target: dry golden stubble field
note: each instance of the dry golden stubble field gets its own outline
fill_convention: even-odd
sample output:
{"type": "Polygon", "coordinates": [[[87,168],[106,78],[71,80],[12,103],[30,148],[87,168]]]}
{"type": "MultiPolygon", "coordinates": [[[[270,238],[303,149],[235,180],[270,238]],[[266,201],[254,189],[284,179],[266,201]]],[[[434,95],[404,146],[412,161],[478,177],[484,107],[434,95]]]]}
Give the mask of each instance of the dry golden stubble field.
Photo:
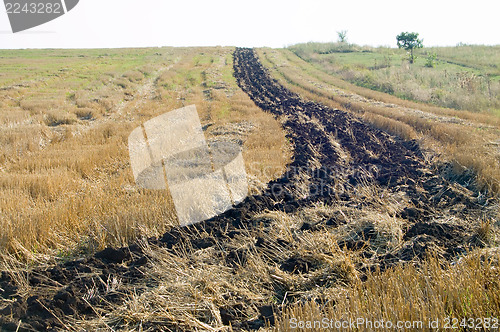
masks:
{"type": "Polygon", "coordinates": [[[91,50],[2,51],[0,61],[2,72],[0,79],[0,212],[0,251],[4,259],[14,258],[23,261],[42,261],[93,252],[106,246],[124,246],[140,236],[158,236],[177,222],[169,193],[139,189],[135,185],[128,159],[127,138],[132,129],[151,118],[182,106],[196,104],[207,138],[219,136],[242,145],[252,192],[256,192],[267,182],[281,173],[290,157],[290,148],[279,125],[272,116],[258,109],[237,86],[232,75],[232,48],[161,48],[157,49],[91,50]]]}
{"type": "MultiPolygon", "coordinates": [[[[499,300],[497,231],[489,221],[461,219],[461,213],[441,211],[422,220],[410,220],[402,212],[413,204],[404,194],[405,186],[393,188],[376,182],[359,181],[345,199],[306,204],[291,211],[276,209],[244,213],[246,226],[236,229],[223,219],[220,224],[201,226],[187,233],[174,227],[157,242],[139,239],[137,247],[126,247],[132,256],[119,263],[100,268],[103,258],[92,257],[74,261],[75,252],[70,249],[56,256],[68,264],[23,270],[9,264],[20,259],[5,259],[4,272],[12,267],[2,285],[10,285],[13,278],[18,286],[17,295],[3,300],[0,309],[10,313],[3,318],[25,317],[34,326],[55,326],[61,330],[228,330],[292,330],[292,321],[344,320],[349,319],[426,321],[447,316],[457,318],[498,316],[499,300]],[[451,242],[469,243],[474,253],[450,257],[448,253],[463,252],[460,248],[447,247],[448,231],[451,242]],[[409,254],[408,262],[383,267],[376,259],[391,261],[391,254],[409,254]],[[33,294],[41,295],[38,301],[52,310],[51,316],[43,321],[44,310],[28,299],[33,294]],[[76,300],[71,306],[74,314],[65,314],[58,309],[65,298],[76,300]],[[61,273],[78,278],[59,284],[61,273]],[[36,314],[30,318],[23,316],[23,310],[36,314]],[[48,277],[39,284],[33,282],[42,276],[48,277]],[[424,258],[429,251],[437,257],[424,258]],[[145,265],[135,265],[145,257],[145,265]]],[[[280,125],[270,114],[263,113],[237,86],[233,77],[231,49],[165,49],[146,51],[150,56],[169,56],[142,83],[132,87],[133,98],[124,93],[121,106],[109,117],[129,127],[107,125],[109,129],[100,141],[121,149],[102,166],[93,167],[92,161],[78,176],[91,185],[82,197],[98,197],[93,207],[103,206],[101,210],[90,209],[82,210],[104,223],[97,229],[82,227],[84,238],[92,240],[79,252],[85,254],[108,245],[119,246],[136,238],[138,234],[162,235],[162,227],[175,224],[175,217],[168,208],[169,198],[162,193],[135,190],[127,161],[126,139],[128,132],[144,121],[162,113],[156,107],[167,104],[172,109],[195,103],[208,137],[223,137],[242,142],[253,192],[257,192],[269,179],[276,178],[290,160],[291,151],[280,125]],[[153,226],[138,227],[137,220],[153,222],[153,226]],[[108,211],[116,217],[112,220],[100,219],[108,211]],[[132,216],[119,213],[132,211],[132,207],[141,212],[132,216]],[[107,200],[100,192],[116,194],[107,200]],[[126,160],[121,164],[114,164],[114,160],[126,160]]],[[[328,119],[314,118],[309,123],[340,157],[339,162],[350,162],[357,147],[344,137],[341,146],[323,124],[328,119]]],[[[282,84],[308,98],[352,111],[347,104],[334,103],[324,96],[332,87],[323,86],[314,93],[280,80],[282,84]]],[[[22,259],[51,261],[54,246],[49,242],[43,249],[14,250],[22,259]]],[[[294,186],[296,198],[303,197],[315,174],[299,173],[294,186]]],[[[311,152],[307,163],[313,168],[332,155],[322,154],[321,145],[300,147],[311,152]]],[[[261,75],[258,80],[266,89],[256,84],[248,89],[262,92],[262,100],[277,103],[277,95],[269,94],[267,78],[261,75]]],[[[306,125],[307,116],[301,113],[297,120],[289,114],[278,117],[281,124],[306,125]]],[[[92,126],[82,126],[78,119],[75,123],[54,125],[51,131],[81,126],[80,130],[92,132],[92,126]]],[[[353,119],[345,133],[362,145],[354,130],[363,124],[353,119]]],[[[343,91],[352,103],[362,99],[351,91],[343,91]]],[[[77,153],[76,145],[68,145],[67,160],[77,153]]],[[[55,165],[49,160],[58,154],[53,151],[52,157],[47,157],[44,165],[55,165]]],[[[273,62],[261,55],[260,60],[267,66],[273,62]]],[[[395,137],[380,135],[388,142],[396,142],[395,137]]],[[[293,110],[300,110],[307,101],[300,101],[293,110]]],[[[464,198],[478,194],[464,191],[464,198]]],[[[79,243],[69,236],[66,243],[79,243]]],[[[404,127],[394,119],[394,128],[404,127]]],[[[44,181],[39,188],[48,188],[44,181]]],[[[371,158],[385,158],[371,154],[371,158]]]]}

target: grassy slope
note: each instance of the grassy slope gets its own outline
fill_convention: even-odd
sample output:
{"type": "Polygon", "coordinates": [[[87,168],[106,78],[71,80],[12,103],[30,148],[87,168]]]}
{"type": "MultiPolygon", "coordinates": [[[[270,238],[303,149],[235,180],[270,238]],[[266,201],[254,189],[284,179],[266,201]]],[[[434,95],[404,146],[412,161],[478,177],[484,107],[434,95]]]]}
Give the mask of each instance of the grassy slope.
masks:
{"type": "Polygon", "coordinates": [[[407,61],[404,51],[391,48],[361,48],[355,45],[347,46],[336,44],[325,44],[309,43],[292,46],[288,48],[303,59],[313,64],[324,71],[335,75],[355,84],[395,95],[401,98],[434,104],[457,109],[500,114],[500,52],[500,46],[467,46],[426,48],[416,51],[417,57],[415,64],[410,66],[407,61]],[[431,54],[436,54],[433,68],[427,66],[431,54]],[[350,52],[341,52],[346,49],[350,52]]]}

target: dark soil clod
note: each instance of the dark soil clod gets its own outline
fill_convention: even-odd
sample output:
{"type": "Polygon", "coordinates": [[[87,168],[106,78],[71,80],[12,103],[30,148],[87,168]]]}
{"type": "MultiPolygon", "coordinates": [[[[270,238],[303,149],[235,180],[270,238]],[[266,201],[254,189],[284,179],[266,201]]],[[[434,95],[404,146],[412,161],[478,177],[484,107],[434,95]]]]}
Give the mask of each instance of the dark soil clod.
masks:
{"type": "Polygon", "coordinates": [[[215,239],[210,237],[205,237],[207,238],[195,239],[191,240],[191,245],[192,243],[193,248],[198,249],[205,249],[213,246],[216,244],[216,240],[215,239]]]}
{"type": "Polygon", "coordinates": [[[116,249],[108,247],[108,248],[96,253],[94,257],[99,258],[109,262],[116,263],[122,263],[125,259],[130,257],[128,253],[123,249],[116,249]]]}
{"type": "Polygon", "coordinates": [[[315,262],[308,258],[304,257],[296,256],[295,256],[288,258],[286,261],[281,264],[280,269],[287,272],[294,273],[308,273],[315,262]]]}
{"type": "Polygon", "coordinates": [[[265,305],[257,308],[260,314],[260,319],[264,320],[264,322],[269,322],[270,325],[273,326],[275,322],[274,311],[274,310],[273,306],[269,305],[265,305]]]}

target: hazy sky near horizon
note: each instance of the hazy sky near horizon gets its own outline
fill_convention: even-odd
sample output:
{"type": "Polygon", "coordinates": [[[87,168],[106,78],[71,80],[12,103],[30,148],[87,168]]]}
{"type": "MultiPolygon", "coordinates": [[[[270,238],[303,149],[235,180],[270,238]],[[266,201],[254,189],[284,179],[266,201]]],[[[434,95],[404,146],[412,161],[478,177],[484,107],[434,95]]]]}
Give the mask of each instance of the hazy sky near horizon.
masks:
{"type": "Polygon", "coordinates": [[[201,1],[189,0],[180,1],[152,0],[80,0],[79,4],[71,11],[56,20],[23,32],[12,34],[4,5],[0,4],[0,49],[34,48],[100,48],[166,46],[240,46],[257,47],[262,46],[281,47],[296,43],[312,41],[327,42],[337,40],[337,31],[347,30],[348,42],[363,45],[396,47],[396,35],[403,31],[418,32],[425,46],[453,46],[458,43],[500,45],[499,0],[477,0],[473,2],[441,0],[400,1],[394,0],[364,0],[336,1],[314,0],[304,1],[258,0],[248,1],[224,0],[201,1]]]}

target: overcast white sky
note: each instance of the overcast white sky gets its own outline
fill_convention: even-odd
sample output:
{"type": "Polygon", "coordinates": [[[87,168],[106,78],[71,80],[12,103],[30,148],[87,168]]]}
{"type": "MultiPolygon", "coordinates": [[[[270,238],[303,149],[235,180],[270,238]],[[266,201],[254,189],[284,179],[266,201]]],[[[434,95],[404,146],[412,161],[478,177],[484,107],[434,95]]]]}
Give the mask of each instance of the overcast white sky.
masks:
{"type": "Polygon", "coordinates": [[[231,0],[80,0],[79,4],[71,11],[56,20],[24,32],[12,34],[4,6],[0,3],[0,48],[8,49],[27,48],[96,48],[162,46],[212,46],[217,45],[282,47],[294,43],[312,41],[328,42],[337,40],[336,30],[348,30],[348,41],[356,44],[377,46],[382,45],[396,46],[395,38],[401,31],[419,32],[426,46],[440,45],[444,46],[455,45],[460,42],[474,44],[500,44],[500,0],[451,1],[447,0],[424,0],[412,1],[390,0],[311,0],[297,1],[249,0],[245,1],[231,0]]]}

